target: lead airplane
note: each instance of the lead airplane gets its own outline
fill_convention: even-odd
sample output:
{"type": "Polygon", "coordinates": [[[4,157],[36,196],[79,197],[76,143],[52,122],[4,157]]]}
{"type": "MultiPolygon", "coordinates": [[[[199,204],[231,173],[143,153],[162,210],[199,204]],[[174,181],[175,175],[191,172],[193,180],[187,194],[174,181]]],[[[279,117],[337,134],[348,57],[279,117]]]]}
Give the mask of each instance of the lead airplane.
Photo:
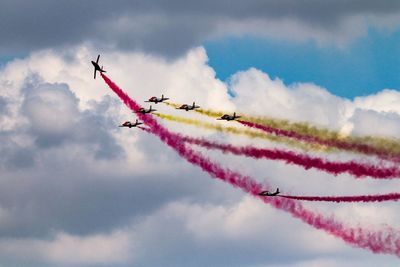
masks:
{"type": "Polygon", "coordinates": [[[145,108],[140,108],[140,109],[136,111],[136,113],[140,113],[145,114],[150,113],[157,110],[151,108],[153,107],[151,105],[150,107],[147,111],[145,108]]]}
{"type": "Polygon", "coordinates": [[[195,108],[200,108],[200,106],[196,106],[194,101],[192,105],[193,106],[187,105],[189,104],[184,104],[182,105],[178,108],[175,109],[180,109],[185,110],[187,111],[197,109],[195,108]]]}
{"type": "Polygon", "coordinates": [[[93,64],[94,68],[94,79],[96,79],[96,72],[98,71],[102,73],[107,71],[103,70],[103,65],[100,69],[100,66],[98,64],[100,56],[100,53],[97,58],[96,62],[92,61],[90,62],[93,64]]]}
{"type": "Polygon", "coordinates": [[[169,100],[169,98],[164,98],[164,96],[163,94],[161,98],[158,98],[154,96],[149,99],[150,100],[144,101],[147,102],[151,102],[156,103],[154,104],[160,103],[166,100],[169,100]]]}
{"type": "Polygon", "coordinates": [[[137,122],[133,123],[129,121],[124,122],[121,126],[120,124],[119,127],[130,127],[128,128],[137,127],[137,126],[142,124],[144,123],[140,122],[136,119],[136,121],[137,122]]]}
{"type": "Polygon", "coordinates": [[[277,188],[275,192],[265,191],[260,192],[258,195],[261,196],[278,196],[276,195],[280,194],[279,188],[277,188]]]}
{"type": "Polygon", "coordinates": [[[218,120],[224,120],[229,121],[234,120],[241,117],[242,116],[236,116],[236,114],[234,111],[233,115],[224,114],[224,115],[217,119],[218,120]]]}

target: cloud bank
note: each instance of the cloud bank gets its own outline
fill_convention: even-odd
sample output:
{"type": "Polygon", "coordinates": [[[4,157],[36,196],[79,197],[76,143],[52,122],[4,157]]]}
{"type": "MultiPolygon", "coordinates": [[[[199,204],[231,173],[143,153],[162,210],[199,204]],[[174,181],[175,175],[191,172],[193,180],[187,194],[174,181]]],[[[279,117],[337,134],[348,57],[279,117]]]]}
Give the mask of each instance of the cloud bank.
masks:
{"type": "MultiPolygon", "coordinates": [[[[89,61],[95,53],[88,47],[82,46],[62,54],[49,50],[37,52],[22,60],[14,60],[1,69],[0,80],[1,87],[0,150],[2,155],[0,163],[0,263],[9,266],[27,265],[58,266],[73,264],[77,266],[97,265],[146,266],[160,265],[171,266],[181,265],[192,266],[303,266],[310,263],[325,263],[340,267],[347,258],[355,267],[379,264],[394,265],[397,260],[394,256],[374,255],[362,250],[349,247],[337,239],[315,230],[219,182],[209,179],[208,175],[182,161],[175,153],[155,138],[140,131],[116,128],[123,121],[135,118],[105,87],[101,80],[93,80],[89,61]]],[[[162,93],[180,103],[196,101],[201,107],[230,111],[238,110],[255,115],[264,115],[297,121],[308,121],[318,125],[351,133],[390,136],[399,136],[400,95],[396,90],[385,89],[375,95],[357,98],[353,101],[333,96],[325,89],[313,84],[286,84],[256,69],[236,73],[226,84],[215,78],[215,72],[207,64],[207,55],[202,47],[191,50],[183,56],[171,61],[141,53],[131,52],[116,52],[108,54],[101,59],[110,76],[134,98],[143,100],[162,93]]],[[[300,168],[270,161],[245,159],[213,152],[209,156],[233,169],[252,175],[262,182],[268,176],[268,182],[290,193],[329,195],[387,192],[400,188],[398,181],[356,181],[347,175],[332,176],[313,170],[307,172],[300,168]]],[[[307,204],[307,206],[329,213],[333,213],[352,224],[361,223],[367,227],[379,227],[383,222],[398,228],[399,217],[394,203],[345,205],[327,204],[307,204]]],[[[172,129],[193,135],[204,136],[239,144],[256,142],[266,146],[272,145],[266,141],[254,141],[181,126],[172,122],[162,122],[172,129]]],[[[162,112],[183,115],[179,112],[158,103],[157,108],[162,112]]],[[[185,113],[185,116],[199,117],[193,113],[185,113]]]]}
{"type": "Polygon", "coordinates": [[[184,54],[191,48],[202,44],[207,40],[228,36],[254,35],[288,40],[305,41],[311,40],[321,44],[343,45],[349,41],[365,34],[370,26],[388,29],[392,29],[399,25],[400,4],[394,1],[323,1],[313,0],[300,2],[295,0],[283,1],[262,1],[254,0],[234,4],[227,0],[192,2],[179,0],[167,1],[131,1],[121,0],[112,2],[104,1],[56,1],[42,0],[33,2],[4,0],[1,5],[0,16],[2,25],[12,25],[12,27],[1,27],[0,55],[14,54],[25,54],[30,51],[46,48],[63,48],[84,43],[90,44],[98,50],[121,49],[127,51],[142,51],[155,53],[170,58],[184,54]]]}

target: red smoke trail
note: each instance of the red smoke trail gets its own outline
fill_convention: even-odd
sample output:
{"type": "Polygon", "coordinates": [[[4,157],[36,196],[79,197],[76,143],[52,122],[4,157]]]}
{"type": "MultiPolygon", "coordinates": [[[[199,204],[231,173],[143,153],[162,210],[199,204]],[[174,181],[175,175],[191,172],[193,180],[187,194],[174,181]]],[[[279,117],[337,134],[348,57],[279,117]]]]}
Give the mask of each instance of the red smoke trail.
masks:
{"type": "Polygon", "coordinates": [[[340,202],[375,202],[392,201],[396,201],[400,200],[400,194],[398,193],[390,193],[388,194],[376,195],[372,195],[350,196],[298,196],[282,195],[278,195],[281,197],[298,200],[311,201],[316,201],[335,202],[339,203],[340,202]]]}
{"type": "MultiPolygon", "coordinates": [[[[181,135],[182,141],[192,144],[198,145],[204,147],[208,149],[218,149],[226,153],[230,153],[238,155],[244,155],[252,157],[259,158],[263,157],[265,152],[266,158],[275,159],[280,159],[279,155],[293,152],[279,151],[276,155],[275,152],[276,150],[259,149],[252,147],[238,147],[230,145],[222,144],[206,140],[202,138],[195,138],[181,135]],[[256,152],[254,156],[253,150],[257,151],[261,150],[261,152],[256,152]],[[278,155],[277,157],[274,156],[278,155]]],[[[283,195],[279,195],[279,197],[284,197],[290,199],[309,201],[341,202],[375,202],[392,201],[396,201],[400,199],[400,193],[388,193],[390,194],[374,195],[348,196],[328,196],[324,197],[318,196],[301,196],[283,195]]],[[[139,128],[149,133],[152,133],[150,129],[139,127],[139,128]]]]}
{"type": "Polygon", "coordinates": [[[222,151],[225,153],[229,153],[237,155],[243,155],[257,159],[264,158],[275,160],[282,160],[289,164],[295,164],[303,167],[306,169],[315,168],[336,175],[342,173],[348,173],[353,175],[358,178],[365,176],[368,176],[379,179],[392,179],[395,177],[400,177],[400,170],[396,167],[391,167],[389,168],[360,163],[354,161],[344,162],[333,162],[316,157],[312,157],[307,155],[278,149],[262,149],[251,146],[246,146],[240,147],[228,144],[222,144],[201,138],[195,138],[186,136],[182,136],[183,140],[186,142],[204,147],[208,149],[217,149],[222,151]]]}
{"type": "MultiPolygon", "coordinates": [[[[318,229],[322,229],[331,234],[340,238],[350,244],[367,249],[375,253],[381,253],[394,254],[400,257],[400,241],[399,234],[395,229],[387,228],[385,232],[383,231],[372,232],[360,227],[348,228],[336,220],[332,216],[326,217],[320,214],[315,213],[304,208],[299,202],[283,198],[260,198],[265,202],[279,209],[289,212],[293,216],[318,229]]],[[[193,164],[199,166],[213,177],[226,181],[236,187],[238,187],[254,196],[259,198],[258,193],[263,189],[261,185],[251,178],[221,167],[200,154],[186,147],[178,134],[171,133],[157,122],[151,115],[138,113],[138,116],[150,129],[155,134],[164,142],[174,149],[180,155],[193,164]]],[[[134,101],[105,75],[100,74],[108,85],[121,99],[131,110],[136,111],[141,107],[134,101]]]]}
{"type": "Polygon", "coordinates": [[[386,160],[392,160],[390,161],[400,162],[400,156],[396,154],[397,155],[388,155],[387,151],[370,146],[366,144],[360,144],[350,143],[338,140],[323,140],[318,137],[301,134],[294,131],[286,130],[263,125],[251,122],[240,120],[236,120],[240,123],[249,127],[258,129],[268,133],[291,138],[311,143],[318,144],[331,147],[335,147],[339,149],[358,152],[368,155],[374,155],[386,160]]]}

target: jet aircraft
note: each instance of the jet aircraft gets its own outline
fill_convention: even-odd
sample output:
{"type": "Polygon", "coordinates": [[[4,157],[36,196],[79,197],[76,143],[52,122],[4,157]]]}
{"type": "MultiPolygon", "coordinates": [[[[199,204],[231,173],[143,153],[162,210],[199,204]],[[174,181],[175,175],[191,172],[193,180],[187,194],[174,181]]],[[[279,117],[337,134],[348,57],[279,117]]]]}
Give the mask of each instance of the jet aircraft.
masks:
{"type": "Polygon", "coordinates": [[[133,123],[129,121],[124,122],[121,126],[120,124],[119,127],[130,127],[128,128],[137,127],[139,125],[143,124],[142,122],[138,122],[137,118],[135,123],[133,123]]]}
{"type": "Polygon", "coordinates": [[[151,105],[150,107],[147,111],[145,108],[140,108],[140,109],[136,111],[136,113],[140,113],[144,114],[154,112],[152,111],[156,111],[154,108],[153,110],[151,105]]]}
{"type": "Polygon", "coordinates": [[[170,99],[168,98],[164,98],[164,96],[163,94],[161,98],[154,97],[156,96],[151,97],[149,100],[145,101],[146,102],[151,102],[156,103],[154,104],[160,103],[164,101],[170,99]]]}
{"type": "Polygon", "coordinates": [[[224,114],[224,115],[217,119],[218,120],[224,120],[229,121],[234,120],[241,117],[242,116],[236,116],[236,114],[234,111],[233,115],[224,114]]]}
{"type": "Polygon", "coordinates": [[[280,192],[278,187],[275,192],[265,191],[260,192],[258,195],[263,196],[277,196],[280,192]]]}
{"type": "Polygon", "coordinates": [[[101,55],[98,55],[96,62],[92,61],[90,62],[93,64],[94,68],[94,79],[96,79],[96,72],[98,71],[102,73],[102,72],[106,72],[107,71],[103,70],[103,65],[100,69],[100,65],[99,67],[98,63],[100,56],[101,55]]]}
{"type": "Polygon", "coordinates": [[[193,102],[193,104],[191,106],[187,104],[184,104],[182,105],[178,108],[175,109],[180,109],[185,110],[187,111],[197,109],[195,108],[200,108],[200,107],[195,105],[195,102],[193,102]]]}

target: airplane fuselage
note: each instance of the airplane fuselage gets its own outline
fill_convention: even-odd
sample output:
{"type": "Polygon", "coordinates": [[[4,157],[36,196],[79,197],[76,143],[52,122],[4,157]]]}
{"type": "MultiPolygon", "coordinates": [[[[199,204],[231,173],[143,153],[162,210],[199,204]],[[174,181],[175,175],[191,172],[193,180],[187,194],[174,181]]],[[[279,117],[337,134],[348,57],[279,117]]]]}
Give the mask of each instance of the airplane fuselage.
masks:
{"type": "Polygon", "coordinates": [[[220,120],[224,120],[229,121],[234,120],[239,117],[237,116],[233,116],[225,114],[226,115],[223,115],[220,119],[220,120]]]}
{"type": "Polygon", "coordinates": [[[196,108],[198,108],[198,106],[190,106],[186,104],[183,105],[177,109],[187,110],[185,111],[194,110],[196,108]]]}
{"type": "Polygon", "coordinates": [[[169,98],[164,98],[164,96],[163,94],[161,98],[154,97],[156,96],[152,97],[146,101],[144,102],[149,102],[156,103],[154,104],[160,103],[166,100],[169,100],[169,98]]]}
{"type": "Polygon", "coordinates": [[[178,109],[187,110],[185,111],[193,110],[197,108],[201,108],[200,107],[195,105],[195,103],[193,103],[193,105],[184,104],[179,107],[178,109]]]}
{"type": "Polygon", "coordinates": [[[99,64],[93,61],[90,62],[93,64],[93,65],[95,69],[95,71],[105,72],[105,70],[101,69],[99,65],[97,65],[99,64]]]}
{"type": "Polygon", "coordinates": [[[139,109],[137,112],[139,113],[146,114],[150,113],[157,110],[152,109],[149,109],[147,110],[143,108],[139,109]]]}
{"type": "Polygon", "coordinates": [[[128,121],[126,122],[125,122],[121,125],[118,127],[130,127],[128,128],[137,127],[139,125],[144,124],[140,122],[137,122],[133,123],[128,121]]]}
{"type": "Polygon", "coordinates": [[[275,192],[265,191],[260,192],[258,195],[261,196],[278,196],[276,195],[280,194],[279,187],[275,192]]]}
{"type": "Polygon", "coordinates": [[[94,67],[94,79],[96,79],[96,74],[98,70],[101,74],[102,73],[107,71],[103,70],[103,68],[98,65],[99,60],[100,56],[99,54],[96,61],[91,61],[91,62],[94,67]]]}
{"type": "Polygon", "coordinates": [[[236,116],[236,114],[234,111],[233,115],[231,115],[225,114],[218,119],[216,120],[224,120],[229,121],[234,120],[241,117],[242,116],[236,116]]]}

